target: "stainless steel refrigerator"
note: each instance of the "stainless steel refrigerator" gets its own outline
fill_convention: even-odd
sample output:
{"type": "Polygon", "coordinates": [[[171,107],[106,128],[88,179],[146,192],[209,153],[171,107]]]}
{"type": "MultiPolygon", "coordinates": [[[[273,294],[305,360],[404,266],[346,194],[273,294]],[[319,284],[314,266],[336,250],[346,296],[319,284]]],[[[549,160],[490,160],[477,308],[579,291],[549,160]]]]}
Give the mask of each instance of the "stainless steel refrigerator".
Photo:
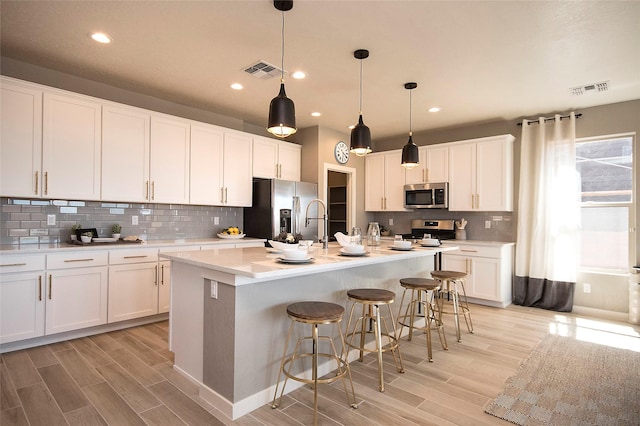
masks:
{"type": "MultiPolygon", "coordinates": [[[[317,197],[317,184],[313,183],[270,179],[261,179],[255,178],[253,182],[253,198],[252,207],[245,208],[243,214],[244,219],[243,232],[250,237],[272,239],[283,232],[302,235],[304,239],[317,241],[318,231],[318,220],[310,220],[308,227],[305,227],[305,211],[309,202],[317,197]]],[[[318,217],[318,206],[315,202],[309,210],[309,216],[318,217]]]]}

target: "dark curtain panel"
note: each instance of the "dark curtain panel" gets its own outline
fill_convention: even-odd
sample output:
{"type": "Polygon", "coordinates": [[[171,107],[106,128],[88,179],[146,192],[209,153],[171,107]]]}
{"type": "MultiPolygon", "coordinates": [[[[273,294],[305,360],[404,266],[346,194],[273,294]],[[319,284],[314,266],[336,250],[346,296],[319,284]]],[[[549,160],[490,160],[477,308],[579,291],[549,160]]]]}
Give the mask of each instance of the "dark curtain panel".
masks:
{"type": "Polygon", "coordinates": [[[575,283],[571,282],[563,282],[537,278],[516,276],[514,290],[514,303],[519,305],[533,307],[562,312],[572,312],[575,283]]]}

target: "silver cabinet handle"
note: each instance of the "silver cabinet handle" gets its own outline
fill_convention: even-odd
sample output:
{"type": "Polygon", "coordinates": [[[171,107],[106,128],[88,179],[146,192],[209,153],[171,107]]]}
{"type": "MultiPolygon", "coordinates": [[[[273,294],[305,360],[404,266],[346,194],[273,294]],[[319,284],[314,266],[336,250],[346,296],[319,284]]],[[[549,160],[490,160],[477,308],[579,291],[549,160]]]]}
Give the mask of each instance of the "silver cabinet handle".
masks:
{"type": "Polygon", "coordinates": [[[14,263],[12,264],[4,264],[0,265],[0,267],[10,267],[21,266],[25,266],[28,264],[26,263],[14,263]]]}
{"type": "Polygon", "coordinates": [[[42,278],[41,274],[38,278],[38,300],[41,301],[42,301],[42,278]]]}
{"type": "Polygon", "coordinates": [[[460,249],[461,252],[466,252],[475,253],[479,252],[476,250],[464,249],[460,249]]]}
{"type": "Polygon", "coordinates": [[[149,200],[149,181],[147,180],[145,184],[146,185],[145,192],[145,199],[149,200]]]}
{"type": "Polygon", "coordinates": [[[124,259],[130,259],[145,258],[149,256],[147,255],[136,255],[134,256],[124,256],[124,259]]]}
{"type": "Polygon", "coordinates": [[[44,194],[47,195],[48,193],[48,172],[45,172],[44,175],[45,179],[44,188],[44,194]]]}
{"type": "Polygon", "coordinates": [[[85,258],[81,259],[72,259],[64,260],[65,263],[80,262],[94,261],[96,259],[92,258],[85,258]]]}
{"type": "Polygon", "coordinates": [[[164,265],[161,265],[161,285],[164,285],[164,265]]]}
{"type": "Polygon", "coordinates": [[[35,173],[35,193],[37,196],[38,192],[38,187],[39,173],[37,170],[35,173]]]}
{"type": "Polygon", "coordinates": [[[224,203],[227,204],[228,202],[228,189],[229,188],[225,187],[224,192],[224,203]]]}
{"type": "Polygon", "coordinates": [[[50,273],[49,278],[49,292],[48,297],[50,301],[52,298],[52,276],[50,273]]]}
{"type": "Polygon", "coordinates": [[[155,181],[152,181],[151,184],[151,199],[154,200],[155,200],[155,181]]]}
{"type": "Polygon", "coordinates": [[[159,266],[155,265],[155,276],[154,285],[157,286],[158,284],[158,267],[159,266]]]}

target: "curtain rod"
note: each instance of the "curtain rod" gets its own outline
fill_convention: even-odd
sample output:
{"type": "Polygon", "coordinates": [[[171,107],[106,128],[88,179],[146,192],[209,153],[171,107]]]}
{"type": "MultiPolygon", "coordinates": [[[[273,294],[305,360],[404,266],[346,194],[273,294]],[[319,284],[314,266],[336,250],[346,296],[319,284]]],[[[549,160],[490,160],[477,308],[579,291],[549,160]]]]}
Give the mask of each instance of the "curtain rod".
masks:
{"type": "MultiPolygon", "coordinates": [[[[538,124],[540,120],[524,120],[526,121],[528,125],[534,124],[538,124]]],[[[555,117],[552,117],[548,118],[544,118],[544,122],[551,121],[555,120],[555,117]]],[[[581,117],[583,113],[574,114],[576,119],[581,117]]],[[[570,115],[563,115],[565,116],[560,116],[560,119],[570,118],[570,115]]],[[[521,122],[520,122],[516,124],[519,126],[523,126],[521,122]]]]}

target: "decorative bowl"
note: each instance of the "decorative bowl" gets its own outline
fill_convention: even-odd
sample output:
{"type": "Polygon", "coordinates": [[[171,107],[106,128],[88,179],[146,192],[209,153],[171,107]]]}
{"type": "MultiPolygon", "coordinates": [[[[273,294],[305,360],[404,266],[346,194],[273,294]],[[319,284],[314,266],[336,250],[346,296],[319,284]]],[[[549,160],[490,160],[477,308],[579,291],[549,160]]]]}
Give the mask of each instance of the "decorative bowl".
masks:
{"type": "Polygon", "coordinates": [[[402,240],[404,241],[394,241],[393,246],[397,248],[406,249],[412,248],[411,247],[411,241],[406,241],[402,240]]]}
{"type": "Polygon", "coordinates": [[[364,246],[360,244],[356,244],[358,245],[346,245],[342,246],[343,251],[347,253],[361,253],[365,251],[364,246]]]}
{"type": "Polygon", "coordinates": [[[240,239],[244,238],[246,234],[234,234],[236,235],[220,233],[216,235],[218,236],[216,237],[223,239],[240,239]]]}
{"type": "Polygon", "coordinates": [[[296,249],[284,250],[282,252],[281,257],[288,260],[302,260],[307,258],[308,256],[308,252],[306,249],[302,249],[294,248],[296,249]]]}

